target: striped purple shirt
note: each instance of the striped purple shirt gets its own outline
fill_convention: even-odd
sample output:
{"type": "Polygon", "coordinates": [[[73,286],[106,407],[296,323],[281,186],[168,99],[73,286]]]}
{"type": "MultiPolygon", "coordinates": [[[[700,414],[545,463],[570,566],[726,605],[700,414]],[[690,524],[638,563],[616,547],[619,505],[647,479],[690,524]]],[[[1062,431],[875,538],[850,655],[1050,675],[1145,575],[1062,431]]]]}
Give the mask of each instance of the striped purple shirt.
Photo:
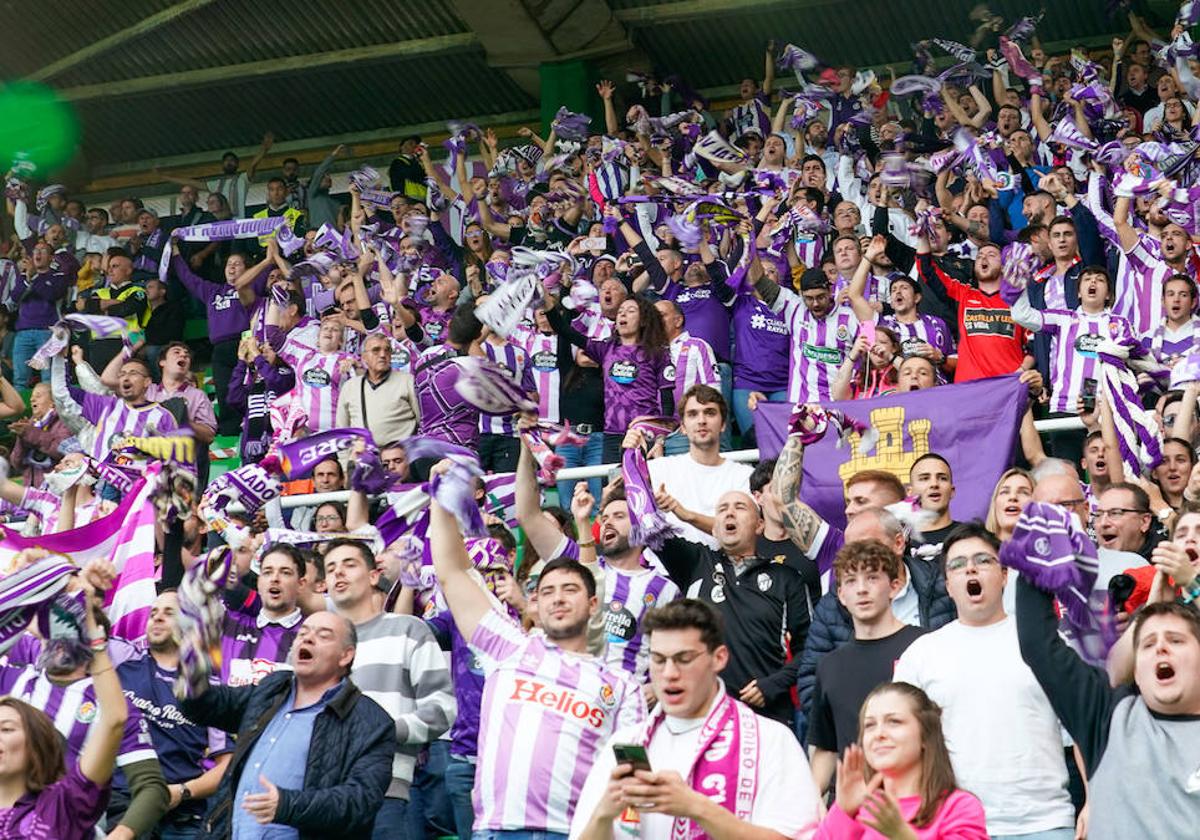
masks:
{"type": "Polygon", "coordinates": [[[954,339],[944,320],[934,315],[920,314],[917,320],[912,323],[901,322],[894,315],[882,316],[881,325],[896,332],[901,342],[900,354],[906,357],[920,354],[916,351],[921,343],[927,343],[947,357],[955,355],[954,339]]]}
{"type": "Polygon", "coordinates": [[[663,371],[666,380],[674,383],[673,389],[676,411],[680,408],[683,396],[692,385],[703,384],[720,389],[720,377],[714,352],[707,342],[700,338],[692,337],[687,331],[683,331],[670,342],[669,349],[672,363],[663,371]]]}
{"type": "Polygon", "coordinates": [[[611,669],[623,672],[634,678],[639,684],[648,681],[648,649],[639,623],[647,610],[678,598],[681,591],[661,568],[655,565],[650,565],[636,571],[627,571],[604,566],[604,601],[603,606],[605,649],[605,663],[611,669]]]}
{"type": "Polygon", "coordinates": [[[820,402],[829,400],[831,383],[858,333],[860,323],[848,306],[835,307],[825,318],[818,319],[813,316],[799,295],[786,289],[782,289],[774,307],[788,325],[792,341],[791,364],[788,389],[791,402],[820,402]]]}
{"type": "Polygon", "coordinates": [[[478,443],[480,410],[469,403],[456,392],[455,385],[459,377],[459,368],[456,361],[457,351],[447,345],[439,344],[424,351],[414,365],[414,382],[420,409],[420,433],[458,445],[473,447],[478,443]]]}
{"type": "Polygon", "coordinates": [[[516,329],[510,339],[521,345],[529,357],[534,381],[539,398],[539,418],[555,423],[561,422],[561,413],[559,395],[561,384],[561,372],[558,366],[558,337],[556,333],[541,333],[522,325],[516,329]]]}
{"type": "Polygon", "coordinates": [[[486,674],[478,742],[479,752],[473,795],[475,830],[528,830],[567,833],[589,767],[615,730],[640,723],[647,713],[639,685],[591,655],[566,652],[538,633],[528,634],[506,615],[492,609],[481,620],[468,643],[486,674]]]}
{"type": "Polygon", "coordinates": [[[105,460],[115,442],[126,436],[147,436],[162,435],[178,428],[172,413],[157,403],[149,403],[136,407],[130,405],[123,399],[113,396],[85,393],[80,403],[83,416],[95,426],[95,437],[90,455],[97,460],[105,460]]]}
{"type": "MultiPolygon", "coordinates": [[[[76,764],[92,724],[96,720],[99,711],[92,679],[89,675],[67,685],[56,684],[32,665],[2,664],[0,668],[0,695],[9,695],[22,700],[45,712],[65,740],[68,767],[76,764]]],[[[133,763],[157,758],[149,729],[139,710],[126,698],[128,715],[116,760],[117,767],[125,767],[133,763]]]]}
{"type": "Polygon", "coordinates": [[[230,686],[255,685],[286,662],[303,617],[299,609],[277,621],[271,621],[260,611],[254,614],[231,609],[226,611],[223,624],[221,647],[222,652],[221,683],[230,686]]]}
{"type": "MultiPolygon", "coordinates": [[[[511,373],[510,378],[527,394],[534,394],[536,388],[530,356],[518,343],[511,341],[503,341],[499,345],[487,340],[481,343],[483,355],[511,373]]],[[[479,428],[481,433],[509,436],[516,436],[516,414],[499,415],[480,413],[479,428]]]]}
{"type": "Polygon", "coordinates": [[[1050,355],[1051,388],[1052,398],[1051,411],[1076,413],[1084,379],[1098,379],[1099,362],[1095,349],[1099,343],[1107,339],[1122,343],[1133,340],[1132,328],[1126,319],[1109,311],[1090,315],[1080,310],[1047,309],[1041,313],[1043,321],[1042,331],[1052,335],[1050,355]]]}
{"type": "Polygon", "coordinates": [[[1142,344],[1147,353],[1160,363],[1169,367],[1184,355],[1194,350],[1200,342],[1200,331],[1196,330],[1200,322],[1200,317],[1194,316],[1178,330],[1171,330],[1164,321],[1153,331],[1143,336],[1142,344]]]}

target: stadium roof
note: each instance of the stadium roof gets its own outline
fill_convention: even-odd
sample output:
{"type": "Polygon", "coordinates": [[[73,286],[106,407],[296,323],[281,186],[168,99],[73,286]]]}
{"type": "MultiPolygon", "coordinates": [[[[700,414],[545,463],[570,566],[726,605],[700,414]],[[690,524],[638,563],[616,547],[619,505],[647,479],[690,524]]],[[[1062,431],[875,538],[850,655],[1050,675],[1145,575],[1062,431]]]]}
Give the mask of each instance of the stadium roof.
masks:
{"type": "MultiPolygon", "coordinates": [[[[727,94],[740,78],[762,74],[764,46],[769,39],[800,44],[829,62],[862,65],[894,64],[898,75],[908,71],[912,42],[935,36],[966,41],[973,25],[967,18],[975,0],[422,0],[418,2],[306,0],[87,0],[0,0],[0,78],[26,77],[45,81],[74,103],[81,121],[84,170],[93,183],[125,179],[156,164],[186,166],[212,162],[226,148],[251,154],[267,128],[277,136],[273,159],[341,142],[392,145],[397,136],[415,131],[437,135],[449,120],[466,118],[510,128],[539,120],[539,66],[547,62],[588,59],[600,75],[622,80],[626,67],[680,74],[705,94],[727,94]]],[[[1105,0],[1052,0],[1038,33],[1047,44],[1104,43],[1119,26],[1105,16],[1105,0]]],[[[1037,11],[1037,0],[1000,0],[989,5],[1008,21],[1037,11]]]]}

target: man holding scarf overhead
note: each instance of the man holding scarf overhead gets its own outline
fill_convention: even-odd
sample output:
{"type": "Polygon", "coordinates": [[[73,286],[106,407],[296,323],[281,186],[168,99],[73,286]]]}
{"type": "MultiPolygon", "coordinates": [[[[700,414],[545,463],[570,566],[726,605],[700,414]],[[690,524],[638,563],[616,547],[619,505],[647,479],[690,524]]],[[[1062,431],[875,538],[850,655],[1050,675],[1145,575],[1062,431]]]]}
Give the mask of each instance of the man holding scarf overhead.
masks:
{"type": "Polygon", "coordinates": [[[754,715],[749,707],[729,696],[719,675],[731,659],[716,611],[701,601],[686,598],[649,611],[642,622],[649,637],[651,678],[659,703],[647,722],[615,732],[608,747],[600,751],[584,785],[571,827],[571,840],[603,840],[632,836],[653,840],[684,836],[706,836],[718,840],[735,837],[812,838],[818,819],[818,795],[809,777],[802,747],[777,723],[754,715]],[[643,745],[651,769],[637,768],[617,759],[612,749],[618,745],[643,745]]]}

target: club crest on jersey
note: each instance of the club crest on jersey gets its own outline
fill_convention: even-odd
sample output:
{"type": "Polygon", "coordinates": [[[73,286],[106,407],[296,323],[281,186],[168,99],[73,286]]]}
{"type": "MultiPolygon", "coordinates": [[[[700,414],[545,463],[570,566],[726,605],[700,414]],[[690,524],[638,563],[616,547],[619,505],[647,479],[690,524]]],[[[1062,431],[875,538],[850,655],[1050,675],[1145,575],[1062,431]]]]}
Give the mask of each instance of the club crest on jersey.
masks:
{"type": "Polygon", "coordinates": [[[838,342],[846,342],[849,338],[849,329],[847,325],[843,324],[839,324],[837,328],[836,334],[838,342]]]}
{"type": "Polygon", "coordinates": [[[765,592],[771,588],[772,584],[772,580],[769,574],[765,572],[760,572],[757,577],[757,584],[760,591],[765,592]]]}
{"type": "Polygon", "coordinates": [[[75,717],[78,722],[86,724],[91,724],[95,719],[97,715],[97,707],[95,703],[91,701],[84,701],[78,708],[75,717]]]}
{"type": "Polygon", "coordinates": [[[656,595],[648,592],[643,597],[643,601],[644,605],[648,607],[652,607],[656,602],[656,595]]]}
{"type": "Polygon", "coordinates": [[[612,686],[608,683],[602,683],[599,692],[599,700],[601,705],[607,709],[611,709],[615,706],[617,701],[616,694],[612,686]]]}

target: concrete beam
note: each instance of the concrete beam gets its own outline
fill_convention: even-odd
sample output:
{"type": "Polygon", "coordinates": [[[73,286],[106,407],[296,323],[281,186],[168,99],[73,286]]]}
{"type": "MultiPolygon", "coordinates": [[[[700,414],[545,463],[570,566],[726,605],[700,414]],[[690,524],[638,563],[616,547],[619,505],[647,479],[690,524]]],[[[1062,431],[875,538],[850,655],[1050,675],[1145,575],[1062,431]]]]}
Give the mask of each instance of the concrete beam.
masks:
{"type": "Polygon", "coordinates": [[[124,96],[167,89],[176,89],[304,71],[343,64],[362,63],[392,59],[408,58],[464,50],[474,46],[479,42],[473,33],[468,32],[391,43],[349,48],[322,53],[287,57],[156,75],[68,88],[59,92],[64,99],[78,101],[103,97],[124,96]]]}
{"type": "Polygon", "coordinates": [[[750,13],[775,7],[785,7],[791,10],[799,10],[822,6],[844,4],[845,0],[681,0],[660,5],[621,9],[613,12],[614,17],[623,24],[632,27],[640,27],[681,22],[707,16],[750,13]]]}
{"type": "Polygon", "coordinates": [[[101,39],[30,74],[29,78],[35,80],[45,80],[86,60],[91,59],[108,51],[119,45],[156,29],[184,15],[209,4],[213,0],[182,0],[184,1],[145,18],[137,23],[106,38],[101,39]]]}

